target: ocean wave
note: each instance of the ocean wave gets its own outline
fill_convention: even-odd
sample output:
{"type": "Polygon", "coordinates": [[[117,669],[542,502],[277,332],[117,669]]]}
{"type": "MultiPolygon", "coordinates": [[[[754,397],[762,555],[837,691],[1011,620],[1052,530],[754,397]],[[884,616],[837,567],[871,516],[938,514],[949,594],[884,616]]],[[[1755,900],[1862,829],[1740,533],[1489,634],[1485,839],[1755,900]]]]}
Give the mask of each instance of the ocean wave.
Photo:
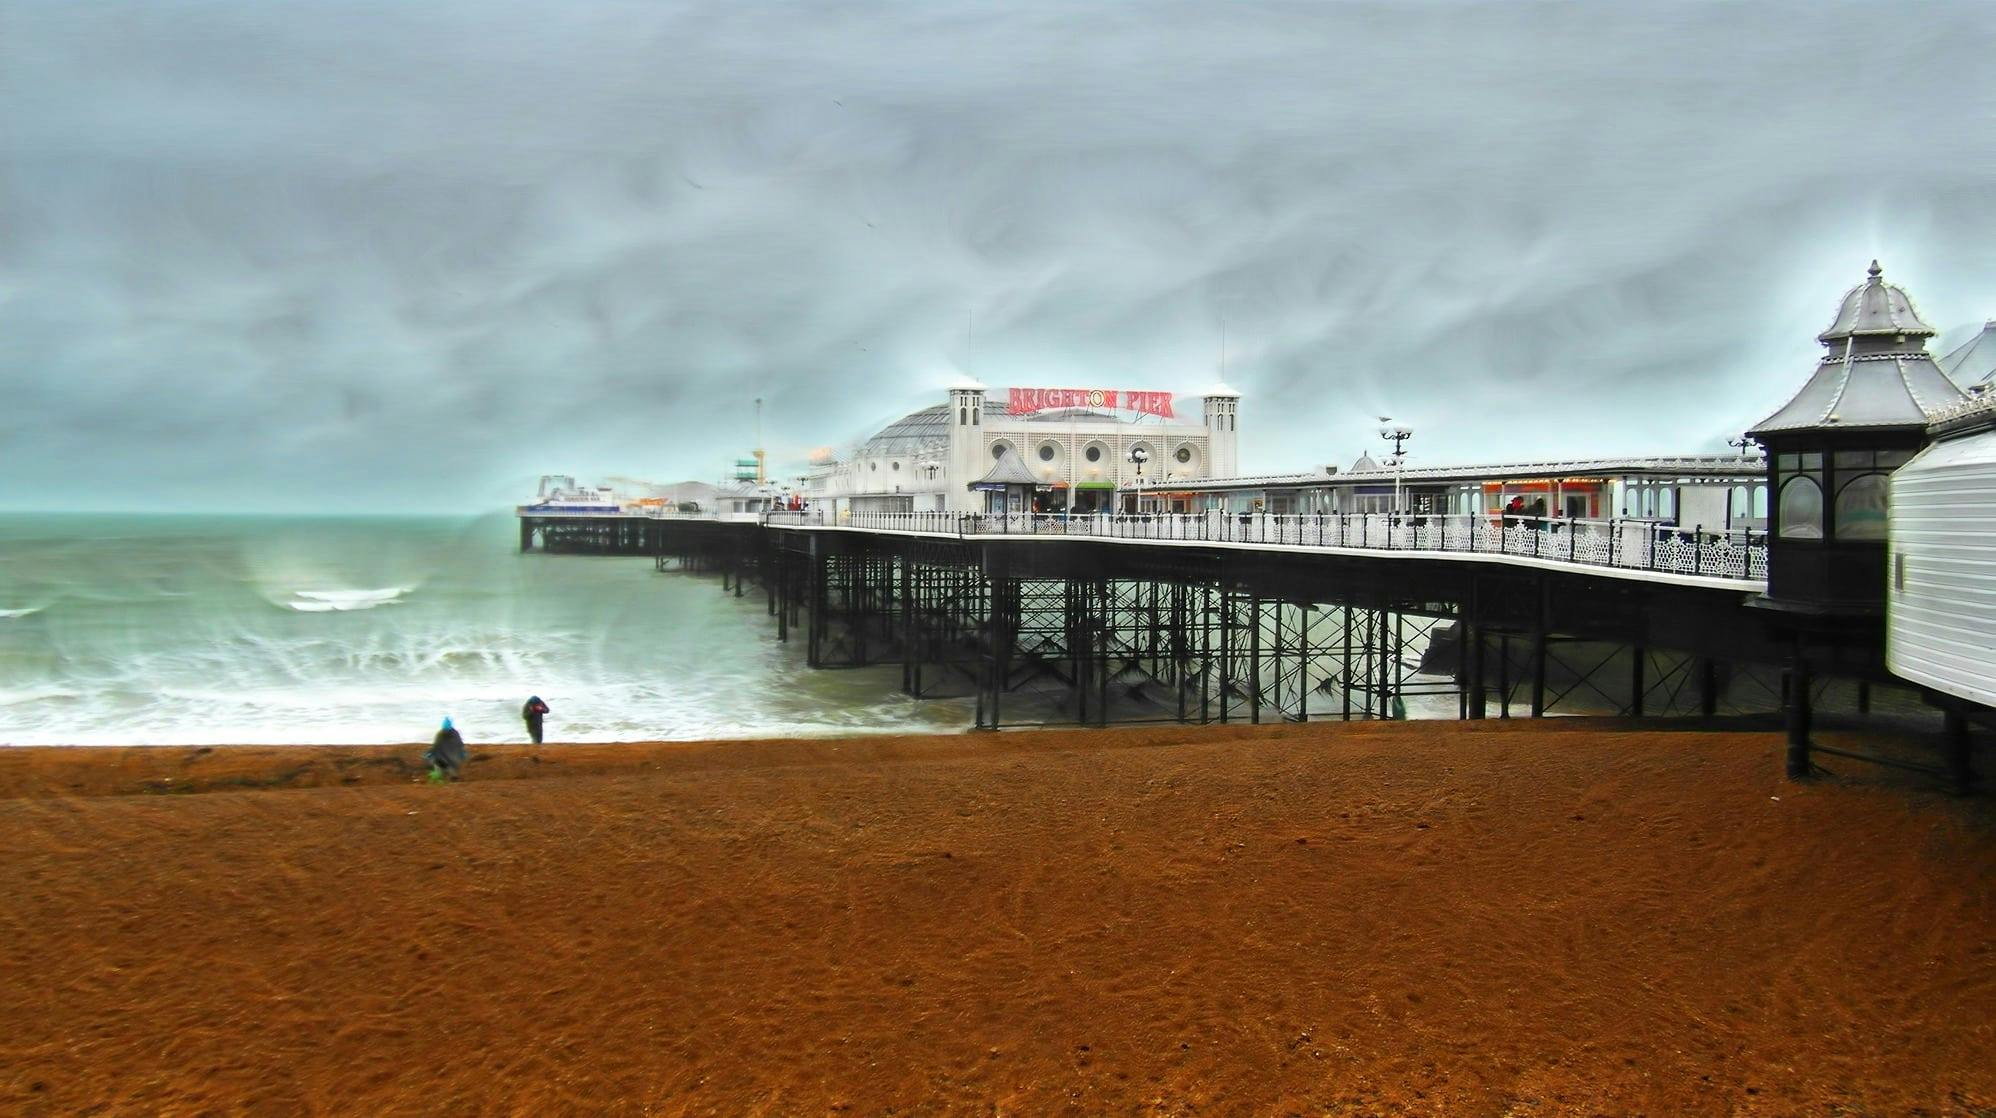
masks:
{"type": "Polygon", "coordinates": [[[22,608],[0,608],[0,619],[10,619],[28,616],[40,612],[43,607],[24,607],[22,608]]]}
{"type": "Polygon", "coordinates": [[[376,589],[324,591],[293,591],[294,600],[283,603],[291,609],[301,612],[345,612],[372,609],[380,606],[400,604],[402,598],[412,588],[406,587],[391,587],[376,589]]]}

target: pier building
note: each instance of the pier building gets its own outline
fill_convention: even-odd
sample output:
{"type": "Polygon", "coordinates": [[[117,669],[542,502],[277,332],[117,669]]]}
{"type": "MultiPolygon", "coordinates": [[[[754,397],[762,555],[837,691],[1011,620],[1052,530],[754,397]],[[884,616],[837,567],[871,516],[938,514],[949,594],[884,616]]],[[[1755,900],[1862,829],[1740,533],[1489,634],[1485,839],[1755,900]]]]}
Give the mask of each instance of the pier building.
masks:
{"type": "MultiPolygon", "coordinates": [[[[1006,510],[1006,481],[992,476],[1010,453],[1018,462],[1003,473],[1027,472],[1034,482],[1021,511],[1040,513],[1124,513],[1192,510],[1191,496],[1183,483],[1237,472],[1239,392],[1220,384],[1198,395],[1198,421],[1180,418],[1183,403],[1170,392],[1116,388],[991,388],[967,378],[950,384],[943,402],[909,413],[844,454],[826,454],[813,463],[805,484],[808,497],[834,518],[857,514],[933,512],[977,513],[1006,510]]],[[[1014,479],[1011,497],[1023,493],[1014,479]]]]}
{"type": "Polygon", "coordinates": [[[1197,480],[1179,485],[1193,509],[1234,514],[1265,512],[1280,515],[1407,513],[1411,515],[1500,515],[1509,510],[1523,516],[1583,519],[1638,519],[1718,530],[1765,528],[1767,496],[1764,462],[1758,452],[1739,455],[1648,456],[1480,465],[1390,467],[1363,455],[1347,470],[1325,467],[1311,472],[1197,480]]]}

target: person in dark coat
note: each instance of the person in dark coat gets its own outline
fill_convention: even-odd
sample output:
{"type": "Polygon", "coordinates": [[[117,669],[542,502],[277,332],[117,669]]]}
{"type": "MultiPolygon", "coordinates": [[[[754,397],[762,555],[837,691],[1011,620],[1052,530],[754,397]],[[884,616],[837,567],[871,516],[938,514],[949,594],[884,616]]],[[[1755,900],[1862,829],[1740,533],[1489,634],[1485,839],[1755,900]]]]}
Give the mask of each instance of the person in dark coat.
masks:
{"type": "Polygon", "coordinates": [[[466,748],[462,735],[454,728],[451,718],[445,717],[430,749],[423,755],[423,759],[431,765],[433,779],[460,780],[461,770],[466,758],[466,748]]]}
{"type": "Polygon", "coordinates": [[[533,744],[541,744],[543,739],[543,717],[549,713],[549,707],[537,696],[533,696],[523,705],[522,716],[533,744]]]}

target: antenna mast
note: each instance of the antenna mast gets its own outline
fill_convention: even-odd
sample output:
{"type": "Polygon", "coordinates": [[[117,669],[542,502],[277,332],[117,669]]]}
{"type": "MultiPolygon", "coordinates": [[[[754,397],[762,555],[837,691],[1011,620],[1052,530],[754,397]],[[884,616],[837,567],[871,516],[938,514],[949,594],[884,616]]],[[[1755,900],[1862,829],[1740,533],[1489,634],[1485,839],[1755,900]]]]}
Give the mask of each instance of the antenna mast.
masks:
{"type": "Polygon", "coordinates": [[[756,397],[754,401],[755,415],[755,433],[756,441],[754,455],[756,462],[756,480],[758,485],[766,484],[765,451],[763,444],[762,413],[762,397],[756,397]]]}

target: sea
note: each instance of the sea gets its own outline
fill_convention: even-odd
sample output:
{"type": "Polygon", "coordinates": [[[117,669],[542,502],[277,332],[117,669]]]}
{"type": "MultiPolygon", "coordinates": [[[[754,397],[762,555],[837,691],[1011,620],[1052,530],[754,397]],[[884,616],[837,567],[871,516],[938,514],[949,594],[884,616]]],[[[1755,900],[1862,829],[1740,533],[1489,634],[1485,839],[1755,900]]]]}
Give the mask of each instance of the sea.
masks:
{"type": "Polygon", "coordinates": [[[549,704],[548,738],[561,741],[674,740],[960,730],[972,723],[970,700],[912,700],[900,692],[898,666],[817,672],[805,668],[802,641],[779,642],[763,596],[724,594],[718,578],[655,570],[650,559],[518,553],[514,518],[502,513],[478,518],[89,515],[0,515],[0,745],[104,745],[382,743],[427,741],[447,716],[474,742],[527,741],[519,710],[531,694],[549,704]]]}

